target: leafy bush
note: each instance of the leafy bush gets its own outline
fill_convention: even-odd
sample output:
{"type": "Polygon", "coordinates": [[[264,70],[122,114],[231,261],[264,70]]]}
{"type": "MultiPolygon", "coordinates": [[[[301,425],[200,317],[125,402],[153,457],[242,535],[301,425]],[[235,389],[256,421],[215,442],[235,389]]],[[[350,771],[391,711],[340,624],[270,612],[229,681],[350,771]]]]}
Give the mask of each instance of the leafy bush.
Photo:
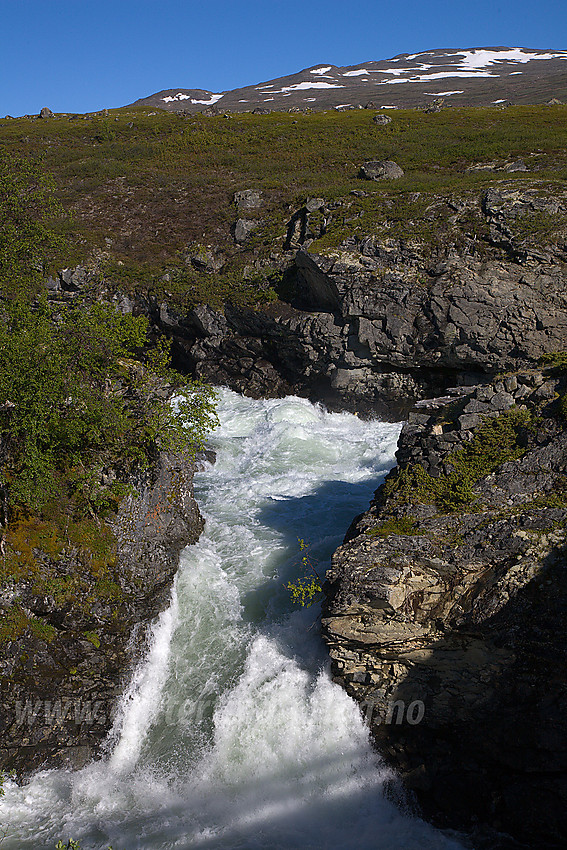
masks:
{"type": "Polygon", "coordinates": [[[112,306],[98,303],[85,310],[78,308],[52,308],[43,300],[35,308],[21,302],[6,303],[0,327],[0,432],[8,447],[4,486],[13,509],[17,504],[31,511],[40,511],[52,497],[68,494],[68,489],[84,510],[95,513],[117,502],[121,494],[115,485],[101,486],[103,468],[112,466],[126,473],[160,449],[194,452],[215,422],[212,390],[182,377],[170,369],[168,344],[164,342],[144,357],[143,348],[146,343],[147,319],[118,313],[112,306]],[[178,387],[180,400],[176,408],[168,404],[170,386],[178,387]]]}
{"type": "Polygon", "coordinates": [[[46,259],[54,257],[61,250],[63,243],[49,225],[50,220],[64,215],[62,209],[53,196],[54,180],[33,162],[10,155],[0,149],[0,293],[11,298],[26,296],[37,292],[43,281],[46,259]]]}
{"type": "Polygon", "coordinates": [[[301,553],[301,562],[303,569],[306,574],[297,578],[294,582],[289,582],[286,586],[290,593],[291,601],[304,607],[310,607],[317,599],[322,590],[320,577],[316,571],[309,554],[309,544],[300,538],[298,540],[301,553]]]}

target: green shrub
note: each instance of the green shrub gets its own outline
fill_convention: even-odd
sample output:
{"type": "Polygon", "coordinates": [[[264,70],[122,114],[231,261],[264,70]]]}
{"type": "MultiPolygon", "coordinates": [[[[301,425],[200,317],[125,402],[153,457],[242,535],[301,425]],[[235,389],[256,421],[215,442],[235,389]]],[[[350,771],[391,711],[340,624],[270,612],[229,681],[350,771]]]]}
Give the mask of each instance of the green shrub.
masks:
{"type": "Polygon", "coordinates": [[[298,604],[304,607],[310,607],[318,598],[322,590],[320,577],[316,571],[309,554],[309,544],[300,538],[298,540],[301,553],[301,564],[303,569],[306,574],[297,578],[295,581],[287,583],[286,588],[290,593],[290,597],[293,604],[298,604]]]}
{"type": "Polygon", "coordinates": [[[38,291],[42,284],[46,267],[62,250],[63,242],[52,230],[50,223],[53,219],[63,217],[63,209],[53,196],[54,183],[52,178],[33,161],[8,154],[0,148],[0,294],[11,298],[28,297],[38,291]]]}
{"type": "Polygon", "coordinates": [[[420,464],[413,464],[404,468],[386,484],[386,495],[396,503],[409,504],[417,502],[435,504],[442,512],[451,512],[472,505],[475,500],[474,486],[483,478],[495,471],[503,463],[519,459],[527,450],[527,435],[532,426],[532,418],[529,412],[513,408],[497,417],[487,418],[476,431],[472,440],[446,458],[446,464],[451,470],[434,479],[420,464]]]}
{"type": "Polygon", "coordinates": [[[389,518],[379,525],[367,530],[367,534],[371,536],[386,537],[392,535],[412,535],[416,533],[416,521],[413,517],[407,516],[389,518]]]}
{"type": "Polygon", "coordinates": [[[39,511],[54,497],[64,498],[70,485],[74,497],[95,513],[115,505],[120,494],[113,487],[100,484],[103,465],[116,465],[124,472],[146,461],[155,449],[195,451],[215,421],[212,390],[182,377],[169,367],[169,343],[164,341],[144,356],[143,347],[146,343],[147,319],[121,315],[111,305],[95,304],[88,309],[52,308],[44,301],[33,308],[19,301],[6,304],[0,330],[0,399],[5,400],[0,415],[0,432],[10,448],[5,476],[11,506],[20,505],[32,511],[39,511]],[[177,386],[180,399],[176,409],[169,404],[164,385],[177,386]]]}

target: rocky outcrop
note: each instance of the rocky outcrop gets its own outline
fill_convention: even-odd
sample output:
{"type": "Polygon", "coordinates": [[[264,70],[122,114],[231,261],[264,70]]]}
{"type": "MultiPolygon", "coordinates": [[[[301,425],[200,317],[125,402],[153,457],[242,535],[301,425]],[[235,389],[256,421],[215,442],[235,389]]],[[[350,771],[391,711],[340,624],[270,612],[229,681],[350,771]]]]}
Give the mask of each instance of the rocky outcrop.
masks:
{"type": "Polygon", "coordinates": [[[0,602],[4,616],[16,604],[31,618],[29,627],[0,642],[0,770],[15,770],[20,776],[44,765],[81,767],[98,753],[113,721],[118,701],[134,664],[144,649],[147,634],[144,626],[166,607],[181,548],[197,540],[204,524],[192,494],[193,462],[186,458],[161,453],[151,469],[131,481],[129,492],[122,500],[117,515],[107,521],[114,533],[115,559],[112,569],[87,570],[76,548],[69,544],[54,563],[46,551],[33,550],[33,560],[39,570],[49,567],[59,576],[51,582],[51,592],[38,595],[31,566],[27,580],[3,581],[0,602]],[[65,592],[67,583],[73,591],[72,599],[65,592]]]}
{"type": "Polygon", "coordinates": [[[487,847],[563,847],[567,838],[567,548],[567,433],[564,420],[566,379],[553,373],[529,370],[472,388],[454,388],[443,398],[423,402],[411,413],[401,435],[397,457],[399,466],[378,491],[369,511],[354,522],[344,543],[335,554],[328,578],[323,627],[332,660],[333,676],[360,704],[379,749],[399,770],[405,784],[415,794],[425,814],[441,825],[472,829],[478,837],[491,833],[487,847]],[[517,845],[500,833],[515,836],[517,845]]]}
{"type": "Polygon", "coordinates": [[[380,160],[378,161],[370,161],[366,162],[361,166],[360,173],[360,177],[370,180],[381,180],[385,179],[392,180],[399,179],[404,176],[404,170],[396,163],[389,160],[380,160]]]}
{"type": "MultiPolygon", "coordinates": [[[[563,349],[567,335],[567,197],[536,184],[524,187],[502,181],[479,197],[441,198],[419,210],[420,218],[404,224],[410,236],[395,236],[395,210],[384,208],[382,224],[367,236],[346,239],[340,248],[316,254],[309,250],[314,238],[320,238],[332,220],[349,214],[349,205],[331,204],[320,198],[310,199],[290,220],[283,253],[272,255],[284,271],[277,302],[255,308],[227,304],[222,311],[201,307],[187,313],[167,301],[137,307],[151,313],[157,326],[173,338],[178,364],[202,377],[252,395],[271,395],[292,391],[346,407],[376,411],[383,415],[403,416],[416,399],[440,394],[453,384],[473,384],[500,371],[534,367],[543,353],[563,349]]],[[[419,209],[419,192],[412,202],[419,209]]]]}

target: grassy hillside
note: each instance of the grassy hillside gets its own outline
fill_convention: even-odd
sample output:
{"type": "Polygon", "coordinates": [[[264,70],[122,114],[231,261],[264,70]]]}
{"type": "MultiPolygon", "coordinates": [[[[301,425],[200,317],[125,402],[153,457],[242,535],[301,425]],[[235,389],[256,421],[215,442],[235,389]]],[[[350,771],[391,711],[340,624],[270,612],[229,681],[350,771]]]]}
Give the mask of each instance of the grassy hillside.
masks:
{"type": "Polygon", "coordinates": [[[110,111],[107,115],[0,120],[0,149],[40,160],[55,180],[56,194],[70,217],[56,226],[68,239],[66,265],[86,260],[94,246],[108,251],[110,270],[124,285],[158,289],[163,272],[173,266],[183,269],[170,284],[169,289],[192,294],[192,300],[218,301],[231,292],[250,299],[256,288],[242,281],[242,269],[252,258],[267,257],[274,248],[282,248],[289,216],[311,195],[336,202],[337,212],[319,248],[339,244],[347,233],[369,233],[384,219],[411,223],[411,230],[429,232],[424,212],[436,196],[463,194],[503,179],[528,183],[539,181],[563,182],[567,177],[567,106],[532,106],[528,107],[449,109],[430,114],[417,110],[391,110],[392,123],[382,127],[373,122],[373,110],[295,114],[196,116],[189,118],[142,108],[110,111]],[[232,202],[234,192],[244,188],[261,189],[265,202],[259,214],[263,224],[244,247],[236,247],[230,231],[238,214],[232,202]],[[184,263],[184,250],[189,246],[220,246],[228,260],[222,274],[204,279],[184,263]],[[360,164],[367,159],[395,159],[407,174],[396,183],[362,181],[357,177],[360,164]],[[484,170],[478,166],[501,165],[523,157],[530,172],[507,173],[484,170]],[[354,189],[363,189],[368,195],[360,199],[349,194],[354,189]]]}

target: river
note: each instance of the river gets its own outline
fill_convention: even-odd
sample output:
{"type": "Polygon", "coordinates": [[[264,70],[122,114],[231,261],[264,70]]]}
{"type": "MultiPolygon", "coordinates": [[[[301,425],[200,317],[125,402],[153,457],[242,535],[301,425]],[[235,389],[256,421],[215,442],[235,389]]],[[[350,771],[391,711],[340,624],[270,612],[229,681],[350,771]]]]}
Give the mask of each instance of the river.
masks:
{"type": "Polygon", "coordinates": [[[340,850],[446,850],[462,846],[390,802],[382,792],[391,774],[370,747],[368,732],[353,701],[330,678],[328,661],[318,628],[319,607],[294,608],[285,584],[303,573],[300,539],[309,545],[309,556],[322,574],[354,515],[366,508],[374,490],[392,466],[400,425],[362,420],[348,413],[331,414],[301,398],[254,401],[221,389],[219,410],[221,425],[211,439],[218,461],[196,475],[195,492],[207,525],[199,542],[183,551],[169,606],[153,627],[148,654],[133,675],[108,742],[108,756],[78,771],[41,771],[23,788],[8,780],[0,806],[0,850],[52,850],[58,838],[80,840],[81,850],[114,850],[194,848],[340,850]]]}

